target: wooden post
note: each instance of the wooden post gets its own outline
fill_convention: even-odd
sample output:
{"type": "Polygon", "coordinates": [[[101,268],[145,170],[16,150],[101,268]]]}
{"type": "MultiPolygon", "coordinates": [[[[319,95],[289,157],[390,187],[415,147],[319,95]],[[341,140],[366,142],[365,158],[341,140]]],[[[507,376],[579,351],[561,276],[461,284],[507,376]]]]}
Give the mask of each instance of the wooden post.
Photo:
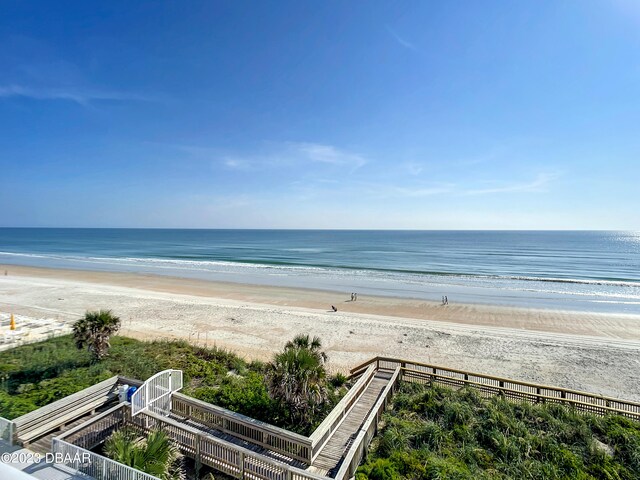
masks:
{"type": "Polygon", "coordinates": [[[238,454],[238,458],[240,471],[240,478],[243,478],[244,476],[244,452],[240,451],[238,454]]]}
{"type": "Polygon", "coordinates": [[[199,474],[201,467],[202,463],[201,458],[201,436],[197,433],[195,438],[196,442],[195,449],[195,468],[196,478],[199,478],[199,474]]]}

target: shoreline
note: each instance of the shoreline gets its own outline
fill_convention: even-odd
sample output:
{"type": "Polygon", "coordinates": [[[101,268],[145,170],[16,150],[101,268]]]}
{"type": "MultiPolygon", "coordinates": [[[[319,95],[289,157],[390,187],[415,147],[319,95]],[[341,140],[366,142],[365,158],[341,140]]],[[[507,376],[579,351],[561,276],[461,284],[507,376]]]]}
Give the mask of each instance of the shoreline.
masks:
{"type": "Polygon", "coordinates": [[[640,371],[640,317],[626,314],[582,313],[455,304],[444,307],[435,302],[359,295],[357,302],[349,302],[349,293],[332,292],[214,282],[140,274],[62,270],[28,267],[0,266],[0,313],[13,313],[33,319],[44,318],[70,323],[89,310],[110,309],[123,320],[120,334],[144,340],[183,339],[196,344],[226,348],[252,360],[267,360],[298,332],[319,336],[329,356],[329,370],[343,372],[377,355],[401,358],[536,383],[553,385],[636,401],[640,400],[640,387],[636,372],[640,371]],[[338,306],[338,313],[328,310],[332,304],[338,306]]]}
{"type": "Polygon", "coordinates": [[[358,313],[488,327],[499,327],[521,329],[540,332],[608,337],[626,340],[640,340],[640,315],[628,314],[528,308],[494,305],[452,302],[444,307],[441,303],[414,298],[381,296],[358,294],[358,301],[350,302],[350,293],[299,287],[295,288],[265,285],[215,281],[142,273],[130,273],[50,268],[0,264],[1,275],[7,270],[9,276],[46,278],[85,282],[146,290],[156,292],[240,301],[284,307],[300,307],[326,312],[331,312],[331,305],[335,305],[340,313],[358,313]]]}

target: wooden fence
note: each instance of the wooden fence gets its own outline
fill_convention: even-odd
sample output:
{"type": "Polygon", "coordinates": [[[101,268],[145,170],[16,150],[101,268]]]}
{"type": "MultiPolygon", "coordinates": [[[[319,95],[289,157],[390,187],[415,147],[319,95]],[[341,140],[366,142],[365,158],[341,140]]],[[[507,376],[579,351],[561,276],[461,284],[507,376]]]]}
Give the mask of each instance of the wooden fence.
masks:
{"type": "Polygon", "coordinates": [[[130,415],[130,406],[126,403],[120,403],[108,410],[67,431],[56,437],[57,438],[85,449],[90,450],[101,444],[115,431],[125,425],[130,415]]]}
{"type": "Polygon", "coordinates": [[[179,393],[173,393],[171,403],[171,412],[180,416],[193,420],[206,426],[232,435],[262,447],[271,451],[276,452],[308,464],[311,463],[312,444],[309,438],[246,416],[193,398],[179,393]]]}
{"type": "Polygon", "coordinates": [[[246,478],[254,480],[327,480],[326,478],[270,458],[214,436],[210,435],[174,420],[149,411],[144,411],[134,417],[128,419],[129,424],[143,432],[148,432],[153,429],[162,429],[180,448],[184,454],[204,464],[233,477],[241,479],[246,478]]]}
{"type": "Polygon", "coordinates": [[[640,403],[622,400],[579,391],[519,381],[422,363],[385,357],[376,357],[351,370],[352,377],[357,377],[365,373],[370,365],[375,364],[379,370],[393,370],[399,366],[402,370],[402,380],[411,382],[428,384],[433,383],[456,387],[468,386],[479,390],[483,396],[487,397],[499,395],[516,402],[541,403],[556,403],[574,407],[576,411],[603,416],[607,414],[616,414],[640,421],[640,403]]]}

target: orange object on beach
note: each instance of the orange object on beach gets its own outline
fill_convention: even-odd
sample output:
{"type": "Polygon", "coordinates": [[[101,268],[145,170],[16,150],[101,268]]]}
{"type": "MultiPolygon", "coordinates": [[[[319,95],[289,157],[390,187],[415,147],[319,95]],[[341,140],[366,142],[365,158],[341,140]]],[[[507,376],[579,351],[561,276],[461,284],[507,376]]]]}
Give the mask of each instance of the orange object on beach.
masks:
{"type": "Polygon", "coordinates": [[[13,313],[12,315],[11,313],[10,322],[10,330],[15,330],[16,328],[14,317],[13,313]]]}

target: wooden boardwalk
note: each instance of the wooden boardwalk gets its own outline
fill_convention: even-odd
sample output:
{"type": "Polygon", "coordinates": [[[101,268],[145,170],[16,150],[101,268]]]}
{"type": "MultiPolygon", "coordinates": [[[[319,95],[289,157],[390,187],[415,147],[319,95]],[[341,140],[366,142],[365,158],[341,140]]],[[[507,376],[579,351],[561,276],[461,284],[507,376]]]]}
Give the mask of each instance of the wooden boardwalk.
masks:
{"type": "MultiPolygon", "coordinates": [[[[499,396],[518,402],[563,404],[585,413],[600,415],[616,414],[640,421],[640,403],[633,402],[557,387],[546,386],[393,358],[377,357],[351,370],[353,386],[309,437],[303,436],[173,391],[168,402],[143,408],[135,416],[129,403],[110,405],[115,399],[116,387],[122,384],[135,385],[136,381],[115,377],[11,421],[0,418],[0,432],[8,432],[8,439],[24,444],[29,443],[42,453],[46,451],[53,435],[53,452],[69,454],[86,453],[93,456],[91,462],[65,461],[65,466],[102,480],[129,479],[132,469],[88,451],[103,442],[113,431],[129,425],[145,433],[161,427],[178,444],[185,455],[237,479],[263,480],[346,480],[353,477],[378,429],[379,422],[388,403],[402,382],[447,385],[456,388],[475,388],[485,397],[499,396]],[[111,468],[123,472],[121,476],[105,476],[104,471],[93,468],[108,463],[111,468]],[[107,408],[104,413],[93,413],[107,408]]],[[[148,480],[157,480],[147,475],[148,480]]]]}
{"type": "Polygon", "coordinates": [[[191,420],[175,414],[171,413],[168,417],[180,423],[200,431],[208,435],[224,440],[233,444],[251,451],[268,458],[299,468],[305,469],[307,465],[299,461],[279,453],[242,439],[234,435],[222,432],[220,430],[208,427],[196,421],[191,420]]]}
{"type": "Polygon", "coordinates": [[[340,467],[345,455],[370,412],[391,379],[394,372],[378,371],[367,387],[359,397],[357,401],[322,448],[312,463],[310,470],[315,473],[333,477],[340,467]]]}

